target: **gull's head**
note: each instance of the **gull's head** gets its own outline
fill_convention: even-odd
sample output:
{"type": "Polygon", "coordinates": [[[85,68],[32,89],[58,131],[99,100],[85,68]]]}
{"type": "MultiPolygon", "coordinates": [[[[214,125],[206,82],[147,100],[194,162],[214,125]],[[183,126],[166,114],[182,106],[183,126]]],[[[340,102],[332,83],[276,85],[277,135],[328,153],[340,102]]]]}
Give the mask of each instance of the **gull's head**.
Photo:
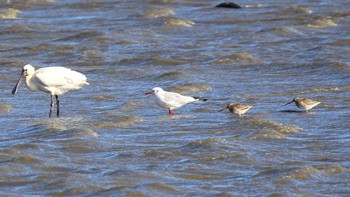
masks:
{"type": "Polygon", "coordinates": [[[24,77],[28,76],[33,75],[35,71],[35,68],[29,64],[28,64],[24,66],[22,70],[23,76],[26,76],[24,77]]]}
{"type": "Polygon", "coordinates": [[[154,87],[156,88],[153,88],[151,92],[146,92],[146,95],[154,93],[155,94],[157,94],[163,92],[163,89],[159,87],[154,87]]]}
{"type": "Polygon", "coordinates": [[[159,87],[156,87],[152,89],[152,92],[156,94],[164,91],[163,90],[163,89],[159,87]]]}

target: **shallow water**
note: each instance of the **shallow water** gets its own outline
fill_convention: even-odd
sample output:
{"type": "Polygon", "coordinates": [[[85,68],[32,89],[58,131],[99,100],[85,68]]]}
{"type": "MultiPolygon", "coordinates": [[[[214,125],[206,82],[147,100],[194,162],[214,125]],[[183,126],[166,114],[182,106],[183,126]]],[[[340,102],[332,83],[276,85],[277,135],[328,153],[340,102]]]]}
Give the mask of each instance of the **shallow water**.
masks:
{"type": "Polygon", "coordinates": [[[137,1],[96,1],[10,0],[0,2],[0,62],[2,66],[0,73],[0,188],[0,194],[18,196],[28,195],[141,196],[345,196],[350,193],[349,121],[350,113],[350,52],[350,1],[302,0],[287,4],[282,0],[264,1],[236,1],[243,9],[213,8],[222,1],[157,1],[153,0],[137,1]],[[50,96],[43,93],[30,91],[23,83],[16,95],[11,95],[11,91],[17,81],[23,66],[28,63],[37,68],[49,66],[64,66],[85,74],[90,84],[77,91],[61,95],[61,118],[48,118],[50,96]],[[154,102],[152,97],[143,94],[157,86],[179,93],[209,98],[207,102],[188,105],[176,110],[173,117],[167,116],[167,110],[159,108],[154,102]],[[323,102],[307,114],[293,105],[283,106],[297,96],[309,98],[323,102]],[[242,118],[227,112],[217,112],[231,102],[239,102],[255,105],[242,118]]]}

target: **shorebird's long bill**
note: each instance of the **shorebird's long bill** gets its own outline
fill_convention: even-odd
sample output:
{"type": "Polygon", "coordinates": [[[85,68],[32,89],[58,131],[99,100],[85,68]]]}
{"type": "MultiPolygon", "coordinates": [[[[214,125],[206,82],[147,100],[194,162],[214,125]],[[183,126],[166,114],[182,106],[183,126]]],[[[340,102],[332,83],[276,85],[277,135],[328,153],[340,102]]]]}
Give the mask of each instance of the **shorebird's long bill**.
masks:
{"type": "Polygon", "coordinates": [[[218,111],[219,112],[226,110],[228,108],[225,108],[218,111]]]}
{"type": "Polygon", "coordinates": [[[21,81],[24,75],[24,71],[22,71],[21,75],[18,81],[12,91],[12,94],[16,94],[17,91],[21,81]]]}
{"type": "Polygon", "coordinates": [[[286,105],[285,103],[285,106],[293,102],[295,101],[290,101],[292,102],[288,102],[286,105]]]}

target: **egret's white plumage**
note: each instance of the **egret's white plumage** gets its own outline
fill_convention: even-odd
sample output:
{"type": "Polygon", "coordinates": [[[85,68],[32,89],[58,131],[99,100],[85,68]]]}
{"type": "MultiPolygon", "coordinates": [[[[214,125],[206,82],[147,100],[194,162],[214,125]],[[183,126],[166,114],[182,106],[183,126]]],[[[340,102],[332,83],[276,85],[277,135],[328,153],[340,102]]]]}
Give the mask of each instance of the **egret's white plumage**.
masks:
{"type": "Polygon", "coordinates": [[[173,92],[164,91],[163,89],[159,87],[154,87],[151,92],[147,92],[146,94],[154,94],[155,96],[155,100],[158,105],[163,108],[165,108],[169,110],[169,115],[173,115],[173,110],[181,107],[186,104],[194,102],[201,100],[206,101],[206,99],[204,99],[197,97],[186,96],[173,92]]]}
{"type": "Polygon", "coordinates": [[[17,91],[22,78],[23,76],[25,79],[25,83],[28,88],[32,90],[39,90],[43,92],[47,93],[51,95],[51,106],[49,116],[51,116],[53,105],[53,96],[57,97],[56,98],[57,106],[57,116],[59,116],[59,103],[58,96],[67,92],[71,90],[75,90],[80,89],[82,86],[90,84],[86,81],[86,77],[80,73],[67,68],[61,67],[48,67],[35,70],[35,68],[29,64],[28,64],[23,67],[22,71],[21,76],[16,85],[12,91],[12,94],[15,94],[17,91]]]}

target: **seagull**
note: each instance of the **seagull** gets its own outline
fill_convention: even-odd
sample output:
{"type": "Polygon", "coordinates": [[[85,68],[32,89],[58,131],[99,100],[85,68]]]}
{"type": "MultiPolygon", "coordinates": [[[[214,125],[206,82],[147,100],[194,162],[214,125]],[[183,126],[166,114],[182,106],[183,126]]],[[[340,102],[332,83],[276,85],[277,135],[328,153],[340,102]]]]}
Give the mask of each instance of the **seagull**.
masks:
{"type": "Polygon", "coordinates": [[[219,112],[220,112],[226,109],[229,109],[230,112],[239,115],[237,116],[241,116],[246,113],[249,109],[253,107],[254,106],[248,105],[237,103],[231,103],[229,104],[228,104],[226,108],[219,110],[219,112]]]}
{"type": "Polygon", "coordinates": [[[287,105],[293,102],[295,102],[295,104],[298,108],[305,109],[306,112],[316,106],[320,104],[322,102],[312,100],[307,98],[301,98],[295,97],[292,101],[284,105],[287,105]]]}
{"type": "Polygon", "coordinates": [[[47,93],[51,95],[51,101],[50,108],[49,117],[51,117],[53,106],[54,108],[54,95],[56,99],[57,111],[57,117],[59,117],[59,100],[58,96],[72,90],[76,90],[80,88],[85,85],[90,85],[86,80],[85,75],[67,68],[63,67],[49,67],[41,68],[36,71],[32,65],[28,64],[23,67],[20,78],[15,86],[12,91],[12,94],[16,94],[21,81],[24,76],[25,82],[27,87],[32,90],[38,90],[47,93]]]}
{"type": "Polygon", "coordinates": [[[185,96],[174,92],[172,92],[164,91],[163,89],[159,87],[154,87],[151,92],[146,92],[146,95],[153,94],[155,95],[155,100],[158,105],[163,108],[165,108],[169,110],[168,112],[170,116],[174,114],[173,110],[181,107],[186,104],[202,100],[202,101],[206,101],[208,100],[200,97],[185,96]]]}

